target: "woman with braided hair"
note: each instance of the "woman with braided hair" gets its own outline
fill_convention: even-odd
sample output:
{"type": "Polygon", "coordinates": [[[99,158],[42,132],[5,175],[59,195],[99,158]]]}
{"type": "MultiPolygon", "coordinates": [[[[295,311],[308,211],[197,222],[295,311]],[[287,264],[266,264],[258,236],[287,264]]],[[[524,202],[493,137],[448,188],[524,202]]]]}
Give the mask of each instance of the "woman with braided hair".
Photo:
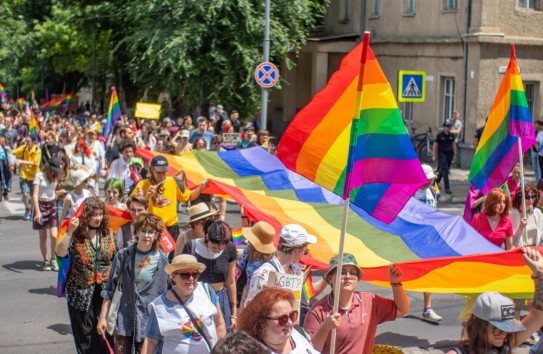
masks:
{"type": "Polygon", "coordinates": [[[97,326],[97,330],[100,335],[106,331],[106,316],[117,285],[121,282],[122,294],[116,325],[114,350],[116,354],[135,353],[141,353],[148,316],[148,304],[167,290],[168,276],[164,270],[168,262],[167,256],[159,249],[159,238],[166,228],[161,218],[148,213],[142,213],[137,216],[134,222],[134,227],[136,242],[121,250],[115,258],[106,287],[102,292],[103,302],[99,320],[97,326]]]}
{"type": "Polygon", "coordinates": [[[71,219],[65,236],[58,240],[55,249],[58,257],[71,257],[71,264],[66,283],[66,297],[68,305],[68,312],[77,353],[86,354],[108,353],[107,346],[103,337],[95,331],[103,300],[100,293],[104,288],[109,275],[111,264],[115,254],[115,246],[114,235],[110,228],[109,217],[104,202],[97,197],[89,197],[84,202],[82,215],[78,218],[71,219]]]}

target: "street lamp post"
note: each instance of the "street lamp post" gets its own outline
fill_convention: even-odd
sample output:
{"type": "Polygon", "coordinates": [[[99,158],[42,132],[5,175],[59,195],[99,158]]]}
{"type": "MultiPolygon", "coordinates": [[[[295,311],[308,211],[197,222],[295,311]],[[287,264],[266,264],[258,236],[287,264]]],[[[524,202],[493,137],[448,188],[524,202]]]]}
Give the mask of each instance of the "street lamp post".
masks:
{"type": "MultiPolygon", "coordinates": [[[[269,62],[270,40],[270,0],[265,0],[265,20],[264,41],[263,52],[264,62],[269,62]]],[[[267,129],[267,116],[268,94],[268,88],[262,88],[261,105],[261,125],[260,129],[267,129]]]]}

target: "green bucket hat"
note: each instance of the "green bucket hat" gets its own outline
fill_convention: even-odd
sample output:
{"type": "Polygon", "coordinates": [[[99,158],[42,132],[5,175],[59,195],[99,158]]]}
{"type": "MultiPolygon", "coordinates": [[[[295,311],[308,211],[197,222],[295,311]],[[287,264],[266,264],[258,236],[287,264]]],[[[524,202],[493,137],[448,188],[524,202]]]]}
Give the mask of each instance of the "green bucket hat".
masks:
{"type": "Polygon", "coordinates": [[[143,168],[143,160],[141,158],[137,157],[132,157],[130,162],[129,165],[134,165],[132,164],[138,165],[141,167],[139,168],[143,168]]]}
{"type": "MultiPolygon", "coordinates": [[[[363,273],[358,264],[356,259],[352,254],[348,253],[344,253],[343,256],[343,265],[353,265],[357,271],[359,276],[359,279],[361,279],[363,275],[363,273]]],[[[335,255],[337,256],[332,257],[329,262],[329,269],[327,273],[325,274],[324,278],[326,279],[331,272],[336,268],[337,268],[339,257],[339,255],[335,255]]]]}

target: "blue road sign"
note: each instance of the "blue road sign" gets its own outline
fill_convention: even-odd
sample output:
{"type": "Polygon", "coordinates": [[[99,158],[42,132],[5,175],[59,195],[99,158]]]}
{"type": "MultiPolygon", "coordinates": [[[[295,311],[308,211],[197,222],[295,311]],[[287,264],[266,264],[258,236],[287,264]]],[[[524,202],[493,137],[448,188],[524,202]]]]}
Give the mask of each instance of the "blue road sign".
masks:
{"type": "Polygon", "coordinates": [[[279,79],[279,72],[277,68],[273,63],[267,62],[261,62],[257,67],[255,71],[255,79],[260,86],[264,88],[268,88],[272,87],[276,84],[279,79]]]}
{"type": "Polygon", "coordinates": [[[425,102],[426,80],[425,78],[426,74],[424,71],[414,71],[400,70],[398,76],[398,101],[403,102],[425,102]]]}

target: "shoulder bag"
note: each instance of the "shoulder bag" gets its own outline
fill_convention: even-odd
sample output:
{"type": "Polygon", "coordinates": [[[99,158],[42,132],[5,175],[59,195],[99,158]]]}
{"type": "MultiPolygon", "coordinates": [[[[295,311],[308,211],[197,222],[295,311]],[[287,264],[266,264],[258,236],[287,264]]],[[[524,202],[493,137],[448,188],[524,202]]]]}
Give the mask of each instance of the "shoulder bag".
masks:
{"type": "Polygon", "coordinates": [[[203,339],[204,339],[210,350],[213,348],[210,341],[207,336],[203,330],[198,324],[195,319],[195,317],[191,310],[187,307],[185,305],[181,298],[179,296],[173,288],[171,291],[185,311],[188,315],[194,327],[198,332],[203,339]]]}

